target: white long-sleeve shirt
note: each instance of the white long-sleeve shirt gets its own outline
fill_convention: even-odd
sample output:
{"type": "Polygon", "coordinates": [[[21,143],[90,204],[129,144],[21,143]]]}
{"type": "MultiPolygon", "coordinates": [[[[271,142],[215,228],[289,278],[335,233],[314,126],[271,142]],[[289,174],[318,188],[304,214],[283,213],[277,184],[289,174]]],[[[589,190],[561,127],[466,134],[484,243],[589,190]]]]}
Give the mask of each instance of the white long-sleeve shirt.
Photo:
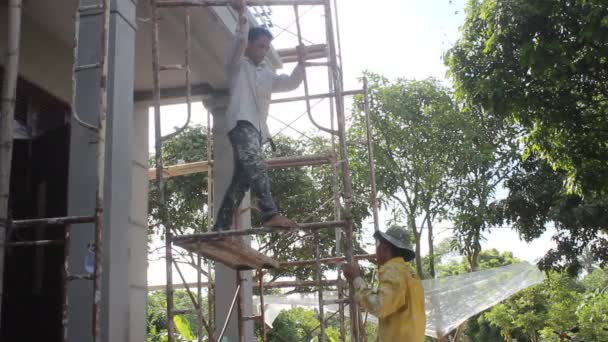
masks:
{"type": "Polygon", "coordinates": [[[234,43],[228,57],[225,68],[227,80],[230,90],[230,99],[226,114],[225,133],[227,133],[236,126],[237,121],[242,120],[249,121],[261,132],[263,142],[270,138],[267,121],[272,92],[284,92],[296,89],[303,80],[305,73],[305,66],[300,64],[294,69],[291,75],[277,75],[274,70],[264,62],[256,65],[244,55],[248,42],[249,23],[246,17],[241,17],[237,26],[234,43]]]}

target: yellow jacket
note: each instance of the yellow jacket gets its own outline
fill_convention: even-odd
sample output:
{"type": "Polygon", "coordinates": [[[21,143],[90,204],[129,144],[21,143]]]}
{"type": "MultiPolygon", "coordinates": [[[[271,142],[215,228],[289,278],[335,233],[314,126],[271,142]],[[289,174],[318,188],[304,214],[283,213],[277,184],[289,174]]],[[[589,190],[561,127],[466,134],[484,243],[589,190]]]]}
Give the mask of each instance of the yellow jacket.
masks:
{"type": "Polygon", "coordinates": [[[368,289],[362,278],[358,277],[354,280],[355,291],[355,298],[362,307],[379,319],[378,342],[423,342],[426,322],[424,299],[424,292],[420,280],[407,262],[403,258],[399,257],[390,260],[379,268],[379,289],[368,289]]]}

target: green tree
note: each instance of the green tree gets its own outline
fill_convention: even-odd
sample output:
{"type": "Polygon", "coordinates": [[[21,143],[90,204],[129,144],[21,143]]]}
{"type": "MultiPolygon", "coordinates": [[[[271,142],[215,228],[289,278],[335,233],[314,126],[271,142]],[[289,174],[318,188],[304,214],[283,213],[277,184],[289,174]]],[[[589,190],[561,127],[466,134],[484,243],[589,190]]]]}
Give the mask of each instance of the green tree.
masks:
{"type": "Polygon", "coordinates": [[[452,256],[456,256],[457,253],[454,252],[452,244],[453,244],[453,239],[444,239],[439,243],[434,245],[434,256],[432,261],[431,259],[429,253],[422,258],[423,270],[425,278],[429,278],[439,277],[443,275],[439,273],[448,262],[445,258],[452,256]],[[436,264],[434,265],[436,275],[432,275],[431,270],[431,264],[436,264]]]}
{"type": "Polygon", "coordinates": [[[491,325],[499,328],[504,339],[508,342],[513,338],[524,341],[525,340],[537,342],[540,338],[539,332],[545,325],[547,313],[547,298],[543,290],[542,286],[535,286],[522,291],[510,299],[493,307],[485,313],[483,315],[480,320],[489,322],[491,325]]]}
{"type": "Polygon", "coordinates": [[[460,251],[467,259],[473,272],[479,270],[479,255],[484,232],[488,231],[495,220],[496,211],[492,203],[496,191],[503,181],[508,178],[517,162],[517,147],[516,140],[518,132],[514,127],[505,124],[494,116],[475,107],[464,107],[461,117],[464,123],[462,157],[454,176],[454,185],[457,189],[453,202],[453,219],[455,226],[454,234],[457,238],[460,251]]]}
{"type": "MultiPolygon", "coordinates": [[[[166,297],[164,292],[159,291],[148,294],[147,307],[147,342],[163,342],[167,341],[168,332],[167,331],[166,297]]],[[[198,320],[196,312],[175,316],[174,321],[176,328],[178,341],[190,341],[197,340],[197,334],[198,320]]],[[[189,296],[185,290],[176,290],[174,294],[175,310],[193,310],[194,307],[189,296]]],[[[203,312],[206,312],[207,305],[207,301],[203,299],[203,312]]],[[[203,328],[202,336],[206,337],[208,335],[203,328]]]]}
{"type": "Polygon", "coordinates": [[[608,134],[608,70],[606,66],[608,59],[608,10],[603,0],[573,1],[568,0],[550,1],[526,1],[470,0],[466,10],[467,18],[461,30],[462,36],[448,53],[446,59],[458,97],[470,104],[480,105],[487,111],[501,118],[515,122],[527,130],[526,142],[529,150],[536,151],[555,168],[566,172],[569,189],[579,192],[608,190],[608,146],[605,142],[608,134]]]}
{"type": "Polygon", "coordinates": [[[580,327],[580,336],[589,341],[608,341],[608,291],[605,290],[600,292],[587,293],[584,297],[583,303],[577,308],[578,323],[580,327]]]}
{"type": "Polygon", "coordinates": [[[553,272],[548,274],[543,283],[526,289],[509,299],[487,311],[483,317],[493,325],[501,329],[501,333],[509,342],[511,337],[532,341],[553,340],[558,341],[558,333],[566,333],[573,334],[573,331],[581,330],[578,326],[579,319],[577,308],[584,297],[583,294],[584,288],[577,283],[576,279],[566,273],[559,273],[553,272]]]}
{"type": "Polygon", "coordinates": [[[579,268],[575,259],[582,246],[592,244],[604,261],[608,259],[605,251],[608,244],[601,236],[606,232],[606,195],[608,188],[608,144],[608,67],[608,9],[602,0],[577,1],[469,0],[461,37],[445,58],[454,85],[456,97],[468,106],[479,106],[499,119],[524,129],[525,158],[542,159],[554,173],[548,172],[544,165],[539,168],[548,177],[541,183],[547,187],[534,194],[523,189],[519,194],[532,197],[511,197],[522,204],[514,215],[532,219],[533,226],[524,226],[526,222],[520,221],[525,230],[520,230],[521,236],[536,237],[545,229],[537,224],[558,219],[558,248],[548,253],[540,265],[545,268],[564,266],[564,257],[568,267],[579,268]],[[523,204],[533,202],[529,199],[551,200],[547,203],[536,203],[539,215],[523,204]],[[554,190],[556,184],[565,191],[554,190]],[[579,196],[568,196],[574,192],[579,196]]]}
{"type": "MultiPolygon", "coordinates": [[[[268,333],[268,342],[301,341],[318,341],[318,337],[320,332],[319,320],[315,311],[302,308],[296,308],[283,311],[278,315],[273,323],[273,327],[268,333]]],[[[326,340],[331,342],[339,340],[339,331],[336,326],[328,325],[325,332],[326,340]]]]}
{"type": "MultiPolygon", "coordinates": [[[[479,270],[481,270],[504,266],[521,262],[520,260],[514,257],[512,252],[506,251],[501,253],[495,249],[490,249],[488,250],[482,250],[479,255],[479,270]]],[[[443,277],[467,273],[471,271],[469,262],[463,257],[459,262],[453,259],[448,262],[438,266],[438,273],[439,277],[443,277]]]]}
{"type": "Polygon", "coordinates": [[[554,171],[547,162],[533,155],[519,164],[515,171],[506,182],[505,186],[509,191],[507,198],[496,203],[499,213],[496,223],[510,222],[524,240],[531,241],[544,233],[548,224],[552,223],[557,231],[553,238],[556,242],[556,248],[550,250],[542,259],[539,264],[544,269],[568,270],[572,274],[577,273],[583,266],[581,255],[586,255],[585,265],[608,261],[608,239],[602,234],[608,226],[608,199],[596,193],[590,193],[586,196],[568,193],[563,186],[566,176],[564,171],[554,171]]]}
{"type": "MultiPolygon", "coordinates": [[[[398,221],[404,218],[407,226],[414,236],[417,252],[416,265],[420,276],[422,276],[422,260],[420,256],[420,242],[424,225],[432,230],[432,222],[443,217],[447,211],[452,188],[448,186],[450,172],[454,166],[460,142],[460,122],[458,113],[447,89],[436,80],[413,81],[401,79],[392,82],[382,76],[367,72],[365,76],[369,78],[369,94],[370,114],[373,125],[373,145],[375,153],[377,185],[381,202],[385,207],[392,206],[396,209],[396,216],[398,221]],[[417,222],[417,218],[421,218],[422,222],[417,222]]],[[[361,184],[367,184],[367,153],[364,145],[354,144],[350,150],[354,177],[361,184]]],[[[357,97],[352,128],[350,132],[351,141],[360,142],[364,141],[366,136],[365,118],[363,112],[363,97],[357,97]]],[[[367,186],[358,193],[370,193],[367,186]]],[[[434,262],[431,262],[430,270],[433,274],[434,262]]]]}
{"type": "Polygon", "coordinates": [[[494,342],[499,341],[502,337],[499,329],[491,324],[490,322],[483,318],[483,315],[478,315],[473,318],[468,320],[466,327],[464,331],[464,336],[468,337],[469,341],[482,342],[494,342]]]}
{"type": "Polygon", "coordinates": [[[581,284],[587,292],[608,292],[608,273],[605,269],[597,268],[592,272],[586,275],[581,282],[581,284]]]}
{"type": "Polygon", "coordinates": [[[582,301],[579,305],[577,309],[578,322],[580,327],[581,335],[588,340],[593,341],[601,341],[608,340],[608,273],[605,269],[597,268],[585,276],[581,282],[581,284],[585,290],[582,301]]]}

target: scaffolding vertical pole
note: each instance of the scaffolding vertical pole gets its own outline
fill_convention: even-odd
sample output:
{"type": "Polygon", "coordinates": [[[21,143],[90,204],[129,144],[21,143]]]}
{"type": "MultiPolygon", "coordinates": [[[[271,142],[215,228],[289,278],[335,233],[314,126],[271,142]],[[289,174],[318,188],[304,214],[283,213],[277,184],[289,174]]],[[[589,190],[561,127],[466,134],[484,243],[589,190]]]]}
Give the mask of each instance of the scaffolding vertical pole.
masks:
{"type": "Polygon", "coordinates": [[[68,323],[69,299],[68,294],[69,286],[68,288],[69,267],[70,245],[70,241],[71,225],[67,224],[65,227],[64,236],[64,248],[63,271],[63,282],[62,315],[62,342],[68,342],[68,323]]]}
{"type": "MultiPolygon", "coordinates": [[[[244,309],[243,286],[243,278],[241,274],[241,271],[237,270],[236,272],[238,288],[237,297],[237,314],[238,326],[239,342],[245,342],[245,328],[244,309]]],[[[230,318],[228,315],[227,320],[230,318]]]]}
{"type": "Polygon", "coordinates": [[[377,190],[375,172],[375,162],[373,148],[373,132],[371,126],[371,119],[369,99],[368,81],[366,77],[363,78],[364,102],[364,110],[366,125],[366,136],[368,152],[368,163],[370,183],[371,188],[370,199],[372,206],[372,210],[374,225],[374,231],[379,231],[379,216],[378,209],[377,190]]]}
{"type": "MultiPolygon", "coordinates": [[[[337,152],[336,137],[333,133],[331,136],[331,153],[333,161],[332,166],[332,194],[334,201],[334,220],[337,221],[341,220],[341,213],[340,190],[338,173],[339,175],[339,166],[337,152]]],[[[340,338],[342,342],[346,341],[344,302],[340,300],[338,304],[338,310],[340,326],[340,338]]],[[[335,228],[334,232],[335,238],[335,256],[341,255],[342,251],[342,245],[341,241],[342,237],[342,228],[335,228]]],[[[336,117],[334,100],[333,102],[330,97],[329,105],[330,109],[330,129],[335,132],[335,121],[336,117]]],[[[330,95],[335,96],[333,82],[332,68],[330,64],[327,69],[328,75],[328,89],[330,95]]],[[[338,279],[338,295],[342,300],[341,273],[342,272],[338,271],[337,279],[338,279]]],[[[329,41],[329,32],[326,32],[326,40],[329,41]]]]}
{"type": "Polygon", "coordinates": [[[156,0],[150,0],[152,15],[152,30],[153,78],[154,113],[155,131],[155,163],[156,171],[157,189],[159,196],[159,206],[160,220],[165,230],[165,247],[166,269],[166,286],[167,318],[168,342],[173,342],[175,338],[175,329],[173,320],[174,302],[173,298],[172,259],[172,234],[170,228],[166,223],[165,192],[164,194],[165,186],[163,176],[162,145],[160,97],[160,87],[159,74],[160,70],[159,59],[159,23],[158,10],[156,4],[156,0]]]}
{"type": "Polygon", "coordinates": [[[104,228],[103,219],[105,167],[105,150],[107,107],[107,103],[108,93],[107,88],[108,66],[109,44],[110,10],[110,0],[103,0],[103,27],[102,34],[101,65],[101,72],[100,89],[101,93],[99,106],[100,106],[98,127],[97,156],[97,181],[95,217],[95,258],[94,281],[93,328],[93,341],[96,342],[100,337],[100,333],[101,325],[100,321],[101,311],[101,281],[103,254],[103,234],[104,228]]]}
{"type": "MultiPolygon", "coordinates": [[[[319,285],[318,290],[319,309],[320,331],[319,342],[325,342],[325,322],[324,315],[323,292],[323,287],[319,285]]],[[[319,247],[320,240],[319,239],[319,233],[315,231],[315,248],[316,270],[316,279],[320,284],[322,277],[322,272],[321,265],[319,260],[320,256],[319,247]]],[[[302,33],[300,22],[300,17],[298,7],[298,5],[294,5],[295,21],[296,23],[298,42],[300,49],[303,44],[302,33]]],[[[308,82],[305,70],[303,81],[305,94],[305,100],[308,116],[312,119],[311,107],[310,103],[308,82]]]]}
{"type": "MultiPolygon", "coordinates": [[[[3,302],[4,269],[7,235],[7,230],[9,223],[8,203],[10,191],[10,182],[12,159],[13,125],[13,121],[16,98],[16,89],[19,66],[19,45],[21,33],[21,20],[22,0],[10,0],[8,6],[8,26],[7,49],[5,65],[5,70],[2,87],[2,95],[0,113],[0,230],[0,307],[3,302]]],[[[0,319],[2,313],[0,308],[0,319]]]]}
{"type": "MultiPolygon", "coordinates": [[[[211,113],[206,109],[207,121],[207,134],[206,138],[207,144],[207,154],[206,152],[208,166],[207,177],[207,231],[211,232],[214,222],[214,204],[213,190],[214,182],[213,184],[214,174],[213,151],[213,140],[211,128],[211,113]]],[[[207,292],[209,325],[213,332],[215,324],[214,311],[214,289],[212,271],[211,260],[207,260],[207,277],[208,281],[207,292]]]]}
{"type": "Polygon", "coordinates": [[[267,336],[265,320],[265,313],[264,290],[264,270],[260,269],[259,271],[258,269],[259,284],[259,288],[260,308],[260,322],[262,330],[262,342],[267,342],[267,336]]]}
{"type": "Polygon", "coordinates": [[[319,313],[320,329],[319,342],[325,342],[325,328],[324,305],[324,301],[322,281],[322,269],[320,259],[320,243],[319,232],[315,230],[314,235],[315,251],[316,273],[316,280],[318,283],[318,293],[319,313]]]}
{"type": "Polygon", "coordinates": [[[207,263],[208,276],[207,277],[208,281],[207,282],[208,310],[209,324],[211,331],[215,331],[215,319],[214,312],[215,308],[214,291],[214,280],[212,274],[212,269],[211,260],[208,260],[207,263]]]}
{"type": "MultiPolygon", "coordinates": [[[[334,9],[335,23],[336,28],[337,48],[337,58],[338,65],[343,66],[342,59],[341,37],[340,30],[339,15],[338,6],[338,2],[337,0],[333,0],[334,9]]],[[[344,88],[343,77],[343,72],[341,72],[340,75],[340,83],[342,88],[344,88]]]]}
{"type": "MultiPolygon", "coordinates": [[[[190,61],[191,55],[191,7],[185,7],[184,12],[185,18],[184,22],[185,44],[184,66],[185,74],[186,103],[187,107],[187,119],[184,128],[185,129],[189,123],[192,115],[192,103],[191,80],[191,65],[190,61]]],[[[203,342],[203,325],[202,294],[201,282],[202,282],[201,276],[202,268],[202,258],[199,253],[196,260],[197,284],[196,302],[198,306],[196,309],[198,318],[197,320],[196,331],[198,338],[198,342],[203,342]]],[[[208,330],[209,336],[211,336],[212,330],[208,330]]]]}
{"type": "Polygon", "coordinates": [[[343,281],[339,278],[338,277],[337,292],[339,304],[339,308],[340,338],[341,342],[346,342],[346,336],[345,321],[344,308],[343,297],[344,299],[343,290],[343,281]]]}
{"type": "MultiPolygon", "coordinates": [[[[329,64],[332,70],[337,118],[342,177],[345,213],[344,218],[346,223],[345,228],[345,251],[346,259],[349,264],[353,264],[353,236],[352,203],[353,193],[346,141],[346,127],[345,110],[344,106],[340,70],[336,56],[331,4],[330,0],[324,0],[326,29],[328,38],[329,58],[329,64]]],[[[354,297],[355,291],[352,282],[349,282],[349,306],[352,341],[359,342],[358,307],[354,297]]]]}
{"type": "MultiPolygon", "coordinates": [[[[313,123],[315,123],[312,116],[312,111],[309,96],[309,88],[307,74],[306,69],[302,72],[304,72],[303,81],[305,96],[305,102],[308,116],[313,123]]],[[[298,5],[294,5],[295,20],[297,29],[297,36],[298,40],[299,48],[302,48],[303,44],[303,40],[301,31],[300,18],[298,7],[298,5]]],[[[301,63],[306,61],[298,61],[301,63]]]]}

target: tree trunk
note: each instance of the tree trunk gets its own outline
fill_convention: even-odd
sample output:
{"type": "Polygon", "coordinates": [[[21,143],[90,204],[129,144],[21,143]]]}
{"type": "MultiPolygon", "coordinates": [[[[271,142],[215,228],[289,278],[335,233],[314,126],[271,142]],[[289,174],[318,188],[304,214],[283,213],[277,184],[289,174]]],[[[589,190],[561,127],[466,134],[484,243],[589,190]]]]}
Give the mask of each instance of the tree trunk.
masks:
{"type": "Polygon", "coordinates": [[[458,341],[459,341],[461,335],[462,335],[464,328],[465,323],[466,325],[466,321],[460,325],[456,330],[455,334],[454,335],[453,341],[457,342],[458,341]]]}
{"type": "Polygon", "coordinates": [[[475,247],[471,259],[471,265],[470,263],[471,268],[471,272],[475,272],[479,271],[479,258],[480,252],[479,248],[475,247]]]}
{"type": "Polygon", "coordinates": [[[476,227],[475,233],[472,244],[473,243],[471,259],[470,260],[471,272],[475,272],[479,271],[479,258],[481,250],[480,239],[480,235],[481,227],[476,227]]]}
{"type": "Polygon", "coordinates": [[[429,269],[431,278],[435,278],[435,268],[434,249],[434,245],[433,228],[432,221],[430,217],[427,221],[428,232],[429,254],[429,269]]]}
{"type": "Polygon", "coordinates": [[[415,239],[415,243],[416,263],[417,273],[420,279],[423,279],[423,271],[421,254],[420,243],[422,231],[418,231],[416,227],[415,218],[411,214],[408,218],[408,224],[409,228],[414,234],[415,239]]]}

